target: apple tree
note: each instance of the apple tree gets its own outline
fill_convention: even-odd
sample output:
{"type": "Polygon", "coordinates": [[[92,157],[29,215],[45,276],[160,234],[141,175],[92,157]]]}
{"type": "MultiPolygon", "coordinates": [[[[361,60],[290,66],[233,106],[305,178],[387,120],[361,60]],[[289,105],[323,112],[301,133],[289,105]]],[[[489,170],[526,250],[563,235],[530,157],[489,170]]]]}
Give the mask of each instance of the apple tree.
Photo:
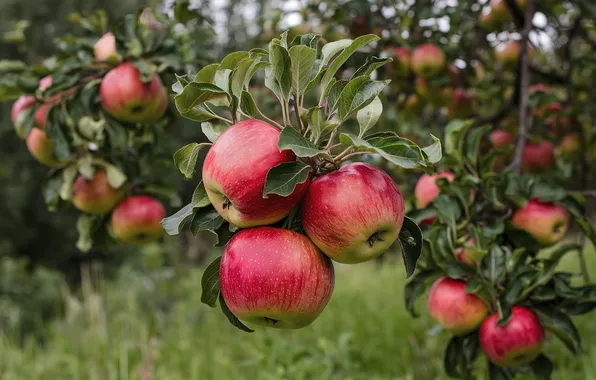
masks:
{"type": "Polygon", "coordinates": [[[0,67],[4,75],[0,81],[0,100],[14,100],[11,116],[17,134],[22,138],[33,158],[49,168],[43,185],[42,194],[49,209],[54,210],[72,205],[82,212],[75,226],[79,234],[77,246],[81,251],[88,251],[93,245],[100,246],[113,243],[143,243],[158,238],[163,232],[159,224],[165,213],[164,206],[156,197],[175,203],[179,202],[176,190],[159,174],[167,169],[168,164],[160,148],[162,136],[176,122],[176,115],[171,111],[168,89],[163,83],[172,83],[175,72],[185,72],[198,62],[196,47],[189,44],[189,30],[200,28],[207,30],[198,22],[188,24],[183,32],[174,30],[175,21],[146,9],[124,17],[109,29],[105,11],[96,11],[84,17],[79,14],[70,14],[69,19],[84,31],[83,36],[64,35],[56,40],[56,54],[39,63],[31,64],[14,60],[1,60],[0,67]]]}

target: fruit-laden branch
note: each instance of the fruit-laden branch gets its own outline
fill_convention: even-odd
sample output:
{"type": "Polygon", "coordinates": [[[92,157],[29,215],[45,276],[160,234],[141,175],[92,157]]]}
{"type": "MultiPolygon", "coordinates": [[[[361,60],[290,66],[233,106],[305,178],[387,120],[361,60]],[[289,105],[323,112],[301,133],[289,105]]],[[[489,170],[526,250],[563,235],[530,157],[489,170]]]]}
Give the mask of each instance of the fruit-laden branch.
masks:
{"type": "MultiPolygon", "coordinates": [[[[511,164],[511,168],[521,174],[521,168],[522,156],[528,131],[527,113],[528,99],[529,75],[529,67],[528,46],[529,34],[532,26],[533,4],[533,0],[527,0],[527,4],[524,27],[522,31],[520,66],[519,76],[520,78],[519,89],[519,133],[514,158],[511,164]]],[[[508,4],[513,2],[513,0],[507,0],[508,4]]]]}

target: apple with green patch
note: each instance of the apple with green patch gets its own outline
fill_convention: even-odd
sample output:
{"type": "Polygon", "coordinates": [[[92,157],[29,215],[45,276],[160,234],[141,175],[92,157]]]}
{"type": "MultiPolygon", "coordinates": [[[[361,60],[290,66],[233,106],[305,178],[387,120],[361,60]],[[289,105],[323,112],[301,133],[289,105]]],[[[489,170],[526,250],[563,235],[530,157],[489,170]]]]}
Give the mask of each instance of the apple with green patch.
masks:
{"type": "Polygon", "coordinates": [[[517,210],[512,216],[511,223],[515,228],[525,231],[534,237],[542,246],[550,246],[555,244],[562,240],[566,234],[569,226],[569,214],[563,207],[557,204],[549,202],[542,202],[537,199],[531,199],[524,207],[517,210]]]}
{"type": "Polygon", "coordinates": [[[76,208],[89,214],[100,215],[109,213],[126,195],[126,189],[122,186],[119,188],[114,188],[109,182],[107,172],[103,169],[96,169],[92,180],[87,179],[80,174],[73,183],[73,192],[72,201],[76,208]]]}
{"type": "Polygon", "coordinates": [[[111,230],[115,238],[122,242],[140,244],[149,242],[157,239],[162,236],[165,231],[159,223],[165,216],[165,209],[160,201],[152,197],[144,195],[135,195],[127,198],[118,204],[111,215],[111,230]]]}

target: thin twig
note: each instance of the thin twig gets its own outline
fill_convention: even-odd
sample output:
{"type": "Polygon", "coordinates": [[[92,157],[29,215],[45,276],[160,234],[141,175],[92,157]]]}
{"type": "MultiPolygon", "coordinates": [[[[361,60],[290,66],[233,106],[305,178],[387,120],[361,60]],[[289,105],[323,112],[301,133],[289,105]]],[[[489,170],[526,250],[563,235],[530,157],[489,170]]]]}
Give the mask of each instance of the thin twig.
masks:
{"type": "Polygon", "coordinates": [[[215,116],[215,118],[219,119],[231,125],[235,124],[235,121],[231,120],[217,114],[206,104],[204,104],[205,108],[215,116]]]}
{"type": "MultiPolygon", "coordinates": [[[[525,146],[528,130],[527,110],[528,104],[529,71],[528,68],[529,61],[528,52],[528,45],[529,35],[532,25],[533,7],[533,0],[527,0],[527,4],[524,27],[522,31],[521,50],[521,54],[519,66],[519,74],[520,78],[519,89],[519,131],[514,158],[510,166],[513,169],[518,173],[521,173],[522,161],[522,157],[525,146]]],[[[512,0],[507,0],[508,3],[513,2],[512,0]]]]}
{"type": "Polygon", "coordinates": [[[353,148],[354,147],[350,146],[343,151],[337,155],[334,159],[335,162],[341,162],[344,157],[348,156],[351,152],[353,148]]]}
{"type": "Polygon", "coordinates": [[[328,142],[326,146],[325,147],[326,150],[331,148],[330,147],[332,146],[333,142],[337,136],[339,132],[339,130],[341,126],[341,121],[333,130],[330,137],[328,142]]]}
{"type": "Polygon", "coordinates": [[[341,158],[341,160],[337,160],[337,158],[336,157],[336,162],[340,163],[338,162],[344,161],[351,158],[355,156],[366,154],[371,154],[371,152],[365,152],[361,151],[359,152],[355,152],[348,154],[341,158]]]}
{"type": "Polygon", "coordinates": [[[295,115],[299,129],[299,131],[304,132],[304,129],[303,124],[300,118],[299,107],[298,101],[295,97],[293,102],[294,106],[295,115]]]}

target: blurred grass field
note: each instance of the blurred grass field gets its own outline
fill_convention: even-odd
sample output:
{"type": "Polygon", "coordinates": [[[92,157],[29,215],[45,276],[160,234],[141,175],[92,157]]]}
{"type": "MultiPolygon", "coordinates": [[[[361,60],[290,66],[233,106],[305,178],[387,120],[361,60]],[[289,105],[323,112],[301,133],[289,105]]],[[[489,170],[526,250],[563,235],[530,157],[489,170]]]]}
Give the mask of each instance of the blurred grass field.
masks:
{"type": "MultiPolygon", "coordinates": [[[[50,323],[43,339],[29,338],[22,343],[14,336],[0,336],[0,380],[69,380],[73,379],[112,380],[138,379],[145,380],[244,379],[274,380],[281,379],[446,379],[442,369],[443,351],[448,341],[448,333],[442,332],[432,335],[427,332],[436,325],[425,314],[424,299],[419,302],[420,319],[413,319],[405,312],[403,297],[405,277],[401,262],[390,261],[381,268],[373,264],[336,267],[336,286],[332,300],[319,319],[305,329],[294,331],[263,329],[247,334],[231,326],[219,310],[210,308],[200,302],[200,286],[201,270],[195,269],[179,274],[162,271],[150,277],[140,275],[129,267],[122,268],[115,281],[99,285],[101,291],[95,292],[84,284],[81,295],[74,297],[64,290],[68,310],[63,319],[50,323]]],[[[575,319],[584,339],[583,344],[586,352],[575,360],[556,339],[550,339],[544,351],[557,361],[555,379],[575,380],[596,379],[596,326],[591,315],[575,319]]],[[[577,272],[577,258],[569,256],[562,264],[566,269],[577,272]]],[[[596,253],[591,249],[586,253],[592,269],[596,269],[596,253]]],[[[485,378],[480,369],[478,378],[485,378]]]]}

